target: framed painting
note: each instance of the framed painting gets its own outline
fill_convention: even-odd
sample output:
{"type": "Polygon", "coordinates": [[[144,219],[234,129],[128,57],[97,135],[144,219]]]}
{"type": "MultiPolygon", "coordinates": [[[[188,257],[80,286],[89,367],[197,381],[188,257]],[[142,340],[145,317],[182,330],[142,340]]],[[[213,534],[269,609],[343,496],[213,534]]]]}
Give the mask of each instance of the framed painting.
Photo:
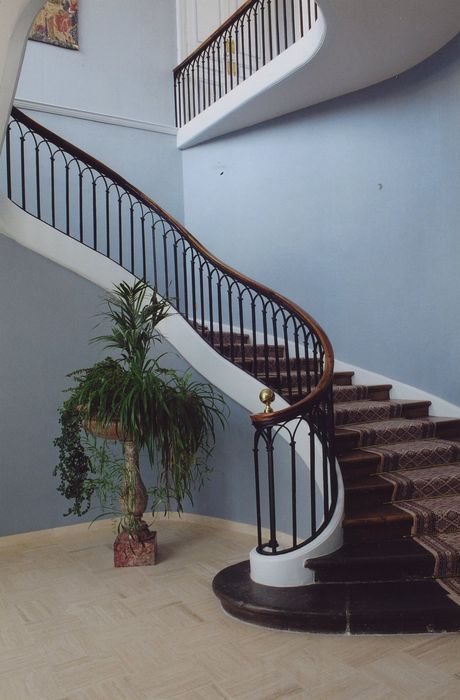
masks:
{"type": "Polygon", "coordinates": [[[34,41],[42,42],[69,49],[78,50],[79,46],[78,41],[78,0],[48,0],[45,4],[43,8],[38,14],[34,21],[29,38],[34,41]]]}

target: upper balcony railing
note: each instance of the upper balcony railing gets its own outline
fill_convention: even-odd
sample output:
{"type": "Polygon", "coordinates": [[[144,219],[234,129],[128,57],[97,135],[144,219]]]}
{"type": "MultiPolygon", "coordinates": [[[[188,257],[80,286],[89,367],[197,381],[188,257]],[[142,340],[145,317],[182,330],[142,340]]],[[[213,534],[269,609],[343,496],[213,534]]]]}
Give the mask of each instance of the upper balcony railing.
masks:
{"type": "Polygon", "coordinates": [[[318,8],[315,0],[248,0],[233,14],[190,55],[174,69],[176,126],[181,127],[229,92],[304,36],[313,26],[318,19],[318,8]]]}

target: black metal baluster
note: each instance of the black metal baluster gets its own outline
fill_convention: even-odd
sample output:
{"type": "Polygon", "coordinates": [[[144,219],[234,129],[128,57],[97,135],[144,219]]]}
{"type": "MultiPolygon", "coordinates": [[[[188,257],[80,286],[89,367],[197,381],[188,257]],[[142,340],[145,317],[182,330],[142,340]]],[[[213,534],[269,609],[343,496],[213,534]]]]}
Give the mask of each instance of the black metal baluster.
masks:
{"type": "Polygon", "coordinates": [[[191,106],[190,85],[190,71],[188,67],[187,68],[187,93],[188,113],[188,119],[185,121],[189,121],[192,118],[191,113],[191,106]]]}
{"type": "Polygon", "coordinates": [[[222,305],[222,279],[219,275],[219,279],[217,285],[218,314],[219,339],[219,343],[220,353],[224,355],[223,338],[223,328],[222,305]]]}
{"type": "Polygon", "coordinates": [[[175,240],[173,245],[174,263],[174,270],[175,292],[175,305],[178,312],[180,312],[180,305],[181,301],[180,296],[179,280],[178,263],[178,255],[177,250],[178,240],[175,240]]]}
{"type": "Polygon", "coordinates": [[[277,324],[277,320],[275,312],[273,312],[272,321],[273,336],[274,340],[275,361],[276,383],[279,388],[277,389],[282,396],[283,393],[283,381],[281,375],[281,370],[279,348],[278,337],[277,324]]]}
{"type": "Polygon", "coordinates": [[[212,70],[213,82],[212,80],[213,88],[213,102],[216,102],[216,61],[215,48],[213,44],[212,49],[212,70]]]}
{"type": "Polygon", "coordinates": [[[209,55],[209,50],[208,48],[207,55],[207,75],[208,91],[208,95],[207,106],[209,107],[211,103],[211,63],[209,55]]]}
{"type": "Polygon", "coordinates": [[[233,78],[234,69],[233,56],[233,49],[234,41],[232,37],[232,29],[230,29],[229,36],[229,40],[228,44],[229,50],[229,61],[230,83],[230,90],[232,90],[234,86],[233,83],[234,83],[233,78]]]}
{"type": "MultiPolygon", "coordinates": [[[[270,60],[274,59],[273,58],[273,37],[272,14],[272,7],[273,5],[272,0],[268,0],[267,6],[268,6],[269,33],[269,44],[270,60]]],[[[276,7],[276,2],[275,5],[276,7]]]]}
{"type": "Polygon", "coordinates": [[[123,264],[123,247],[122,234],[123,230],[122,219],[122,199],[120,194],[118,200],[118,243],[119,251],[118,249],[119,257],[119,263],[121,267],[123,264]]]}
{"type": "Polygon", "coordinates": [[[200,322],[204,330],[205,322],[205,315],[204,292],[204,288],[203,269],[204,261],[201,261],[200,264],[199,269],[200,303],[200,313],[201,317],[200,322]]]}
{"type": "Polygon", "coordinates": [[[296,442],[293,436],[290,443],[291,457],[291,498],[292,520],[292,535],[293,547],[297,546],[297,490],[296,467],[296,442]]]}
{"type": "Polygon", "coordinates": [[[97,186],[95,180],[93,179],[92,187],[93,193],[93,249],[96,250],[97,248],[97,186]]]}
{"type": "Polygon", "coordinates": [[[283,0],[283,13],[284,45],[284,50],[287,48],[288,44],[288,28],[287,13],[286,0],[283,0]]]}
{"type": "Polygon", "coordinates": [[[6,163],[7,185],[7,195],[10,200],[12,199],[12,183],[11,160],[11,123],[9,123],[7,128],[6,139],[6,163]]]}
{"type": "Polygon", "coordinates": [[[291,10],[292,38],[292,44],[296,42],[295,18],[295,9],[294,0],[291,0],[291,10]]]}
{"type": "Polygon", "coordinates": [[[245,28],[244,21],[243,19],[241,26],[242,31],[241,32],[241,51],[242,73],[242,80],[245,81],[246,79],[246,66],[245,43],[245,28]]]}
{"type": "Polygon", "coordinates": [[[182,75],[182,91],[183,95],[182,100],[183,115],[183,119],[182,124],[186,124],[187,122],[187,111],[186,90],[186,85],[184,75],[182,75]]]}
{"type": "Polygon", "coordinates": [[[167,239],[167,233],[165,230],[163,233],[163,245],[164,267],[165,292],[164,296],[170,297],[169,288],[169,275],[168,262],[167,239]]]}
{"type": "Polygon", "coordinates": [[[109,259],[110,257],[111,246],[110,237],[110,192],[106,182],[106,250],[106,254],[109,259]]]}
{"type": "Polygon", "coordinates": [[[316,2],[314,4],[314,15],[315,23],[318,19],[318,6],[316,2]]]}
{"type": "Polygon", "coordinates": [[[251,26],[251,22],[250,11],[248,14],[248,20],[247,24],[248,28],[248,34],[249,56],[249,75],[252,75],[253,72],[252,67],[252,43],[251,26]]]}
{"type": "Polygon", "coordinates": [[[287,383],[289,395],[289,401],[291,404],[293,400],[292,385],[291,366],[289,346],[288,329],[288,325],[286,319],[283,324],[284,346],[284,360],[286,369],[287,377],[287,383]]]}
{"type": "Polygon", "coordinates": [[[195,261],[196,255],[192,254],[191,259],[191,272],[192,294],[192,312],[193,326],[195,330],[197,329],[196,296],[196,291],[195,268],[195,261]]]}
{"type": "Polygon", "coordinates": [[[132,274],[134,274],[135,266],[135,256],[134,233],[134,211],[132,201],[130,204],[130,270],[132,274]]]}
{"type": "Polygon", "coordinates": [[[51,179],[51,224],[54,229],[56,226],[56,216],[55,193],[55,159],[54,154],[50,157],[51,179]]]}
{"type": "Polygon", "coordinates": [[[256,505],[256,513],[257,531],[258,547],[262,549],[262,531],[261,514],[260,491],[259,457],[259,450],[258,446],[260,434],[257,430],[254,437],[254,446],[253,451],[254,457],[255,479],[256,505]]]}
{"type": "Polygon", "coordinates": [[[146,244],[145,221],[145,216],[143,213],[140,220],[141,222],[141,234],[142,256],[142,279],[147,282],[146,258],[146,244]]]}
{"type": "Polygon", "coordinates": [[[238,24],[236,24],[235,33],[235,55],[236,77],[236,84],[238,85],[240,81],[240,70],[239,66],[240,62],[238,58],[239,54],[239,39],[238,24]]]}
{"type": "Polygon", "coordinates": [[[299,8],[300,28],[300,35],[302,39],[304,35],[303,16],[303,4],[304,0],[299,0],[299,8]]]}
{"type": "Polygon", "coordinates": [[[310,492],[311,514],[311,536],[315,535],[317,529],[316,520],[316,465],[315,442],[315,437],[311,421],[308,421],[310,430],[309,434],[310,452],[310,492]]]}
{"type": "Polygon", "coordinates": [[[252,341],[253,349],[252,347],[253,370],[253,374],[257,379],[259,370],[258,367],[257,334],[256,325],[257,320],[256,313],[256,306],[255,301],[256,300],[252,299],[251,304],[251,310],[252,332],[252,341]]]}
{"type": "Polygon", "coordinates": [[[266,63],[266,52],[265,29],[265,3],[262,3],[261,10],[261,22],[262,44],[262,65],[263,67],[266,63]]]}
{"type": "Polygon", "coordinates": [[[177,128],[179,126],[178,111],[178,95],[177,97],[178,89],[178,83],[177,78],[178,77],[174,76],[174,101],[175,123],[177,128]]]}
{"type": "MultiPolygon", "coordinates": [[[[295,362],[297,390],[298,395],[299,399],[302,392],[302,380],[301,365],[300,348],[299,333],[299,329],[296,322],[295,332],[294,333],[295,355],[295,362]]],[[[307,385],[310,377],[310,367],[308,363],[308,355],[307,358],[307,385]]]]}
{"type": "Polygon", "coordinates": [[[256,72],[259,68],[259,36],[258,19],[257,6],[254,6],[254,25],[255,43],[255,60],[256,72]]]}
{"type": "Polygon", "coordinates": [[[36,204],[37,218],[41,220],[41,202],[40,179],[40,163],[39,150],[39,146],[36,142],[35,149],[35,158],[36,180],[36,204]]]}
{"type": "Polygon", "coordinates": [[[192,88],[193,92],[192,97],[193,113],[193,117],[195,117],[197,113],[196,108],[196,96],[198,101],[198,106],[200,100],[199,79],[199,74],[197,82],[195,79],[195,61],[192,65],[191,74],[192,72],[192,88]]]}
{"type": "Polygon", "coordinates": [[[240,341],[241,353],[242,367],[245,368],[245,330],[244,326],[243,305],[242,294],[239,288],[238,300],[238,304],[240,323],[240,341]]]}
{"type": "MultiPolygon", "coordinates": [[[[218,74],[219,96],[220,99],[222,96],[222,71],[221,67],[220,46],[220,40],[217,45],[217,52],[218,74]]],[[[224,55],[225,57],[225,53],[224,51],[224,55]]]]}
{"type": "Polygon", "coordinates": [[[263,327],[263,335],[264,357],[264,361],[265,381],[268,385],[269,381],[269,352],[268,339],[267,316],[266,303],[264,303],[262,311],[263,327]]]}
{"type": "Polygon", "coordinates": [[[21,169],[21,180],[22,200],[21,198],[22,204],[22,209],[26,211],[26,191],[25,168],[25,136],[22,135],[20,138],[20,147],[21,169]]]}
{"type": "Polygon", "coordinates": [[[158,290],[158,271],[157,256],[156,233],[155,229],[156,229],[155,221],[152,213],[152,222],[151,226],[152,236],[152,249],[153,263],[154,285],[155,289],[158,290]]]}
{"type": "Polygon", "coordinates": [[[229,320],[230,334],[229,339],[230,337],[230,357],[233,364],[234,362],[235,355],[234,340],[233,317],[233,305],[231,285],[228,285],[228,291],[227,289],[228,298],[229,320]]]}
{"type": "Polygon", "coordinates": [[[311,4],[312,0],[308,0],[308,30],[311,30],[312,26],[312,19],[311,4]]]}
{"type": "Polygon", "coordinates": [[[215,332],[214,331],[214,323],[213,300],[212,281],[212,277],[210,273],[208,265],[206,267],[207,271],[208,287],[208,293],[209,315],[210,341],[213,348],[215,346],[214,337],[215,332]]]}
{"type": "Polygon", "coordinates": [[[184,298],[185,306],[184,313],[187,320],[189,319],[189,309],[188,290],[188,286],[187,263],[187,250],[183,241],[182,261],[183,263],[183,278],[184,298]]]}
{"type": "Polygon", "coordinates": [[[70,236],[70,175],[69,171],[70,167],[66,161],[65,171],[66,175],[65,174],[66,187],[65,189],[66,193],[65,198],[66,196],[66,234],[70,236]]]}
{"type": "Polygon", "coordinates": [[[80,169],[79,176],[79,239],[81,243],[83,243],[84,237],[84,218],[83,195],[83,173],[80,169]]]}
{"type": "Polygon", "coordinates": [[[281,54],[280,53],[280,36],[279,15],[279,5],[278,0],[276,0],[275,5],[275,16],[276,38],[277,55],[281,54]]]}
{"type": "Polygon", "coordinates": [[[268,544],[274,554],[276,552],[278,544],[276,537],[276,507],[275,492],[274,469],[274,450],[272,438],[272,429],[268,428],[266,431],[266,436],[267,462],[268,484],[269,513],[270,533],[270,540],[268,544]]]}

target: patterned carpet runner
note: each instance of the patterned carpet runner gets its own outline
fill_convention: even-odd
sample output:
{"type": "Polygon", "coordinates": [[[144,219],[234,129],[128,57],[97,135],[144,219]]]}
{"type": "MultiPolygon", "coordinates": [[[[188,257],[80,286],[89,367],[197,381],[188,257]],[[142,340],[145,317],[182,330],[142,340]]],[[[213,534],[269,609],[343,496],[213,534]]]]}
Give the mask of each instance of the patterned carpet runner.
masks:
{"type": "Polygon", "coordinates": [[[435,432],[435,424],[426,419],[396,419],[392,420],[386,420],[364,423],[358,423],[346,426],[345,429],[359,435],[358,446],[382,445],[384,444],[420,440],[427,438],[433,437],[435,432]]]}
{"type": "Polygon", "coordinates": [[[364,448],[365,451],[377,454],[381,457],[381,463],[379,471],[383,472],[394,471],[400,469],[414,469],[439,465],[447,464],[460,459],[460,444],[446,440],[432,439],[427,440],[417,440],[390,445],[386,445],[374,446],[370,448],[364,448]]]}
{"type": "Polygon", "coordinates": [[[403,417],[401,401],[373,401],[368,399],[369,393],[365,386],[345,386],[334,388],[336,425],[345,433],[350,432],[354,433],[354,444],[358,450],[379,456],[380,462],[375,472],[393,487],[390,503],[410,515],[413,521],[411,534],[415,541],[431,553],[435,561],[433,575],[448,592],[450,597],[460,606],[460,441],[436,438],[437,423],[427,418],[408,419],[403,417]]]}
{"type": "Polygon", "coordinates": [[[358,423],[372,421],[386,420],[401,416],[402,406],[400,403],[393,401],[349,401],[347,402],[339,403],[335,405],[335,422],[337,426],[353,423],[358,423]]]}

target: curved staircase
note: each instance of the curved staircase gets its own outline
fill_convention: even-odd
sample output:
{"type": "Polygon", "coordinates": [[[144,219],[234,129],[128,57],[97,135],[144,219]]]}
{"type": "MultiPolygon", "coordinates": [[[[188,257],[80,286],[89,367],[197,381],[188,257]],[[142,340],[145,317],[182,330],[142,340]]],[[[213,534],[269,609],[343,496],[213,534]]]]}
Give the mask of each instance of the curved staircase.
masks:
{"type": "Polygon", "coordinates": [[[316,586],[278,589],[276,594],[269,588],[255,584],[250,580],[248,564],[244,563],[229,568],[215,577],[214,588],[225,609],[235,617],[271,627],[309,631],[393,633],[452,631],[460,630],[460,419],[428,416],[430,401],[391,400],[391,385],[352,385],[352,373],[342,373],[334,378],[335,431],[337,456],[341,468],[345,489],[344,546],[332,554],[306,561],[305,565],[314,572],[316,586]]]}
{"type": "Polygon", "coordinates": [[[152,201],[99,162],[14,109],[6,140],[6,185],[9,198],[28,213],[62,232],[58,235],[97,258],[96,253],[110,259],[119,270],[148,279],[163,295],[172,288],[175,306],[189,332],[213,355],[220,355],[222,372],[225,367],[250,380],[251,388],[267,385],[279,394],[277,410],[250,415],[255,429],[254,449],[258,545],[251,554],[251,566],[268,564],[281,571],[295,562],[311,585],[255,583],[255,572],[246,561],[223,570],[214,579],[214,589],[226,610],[237,618],[284,629],[345,632],[421,632],[460,629],[460,493],[460,419],[429,417],[430,401],[391,400],[389,384],[355,385],[352,371],[333,372],[333,350],[322,328],[294,303],[226,266],[200,245],[190,233],[152,201]],[[279,527],[280,502],[289,510],[287,539],[279,527]],[[279,437],[283,436],[288,460],[280,460],[279,437]],[[336,453],[343,478],[336,472],[336,453]],[[290,499],[278,498],[286,489],[290,499]],[[341,524],[343,501],[346,514],[341,524]]]}

